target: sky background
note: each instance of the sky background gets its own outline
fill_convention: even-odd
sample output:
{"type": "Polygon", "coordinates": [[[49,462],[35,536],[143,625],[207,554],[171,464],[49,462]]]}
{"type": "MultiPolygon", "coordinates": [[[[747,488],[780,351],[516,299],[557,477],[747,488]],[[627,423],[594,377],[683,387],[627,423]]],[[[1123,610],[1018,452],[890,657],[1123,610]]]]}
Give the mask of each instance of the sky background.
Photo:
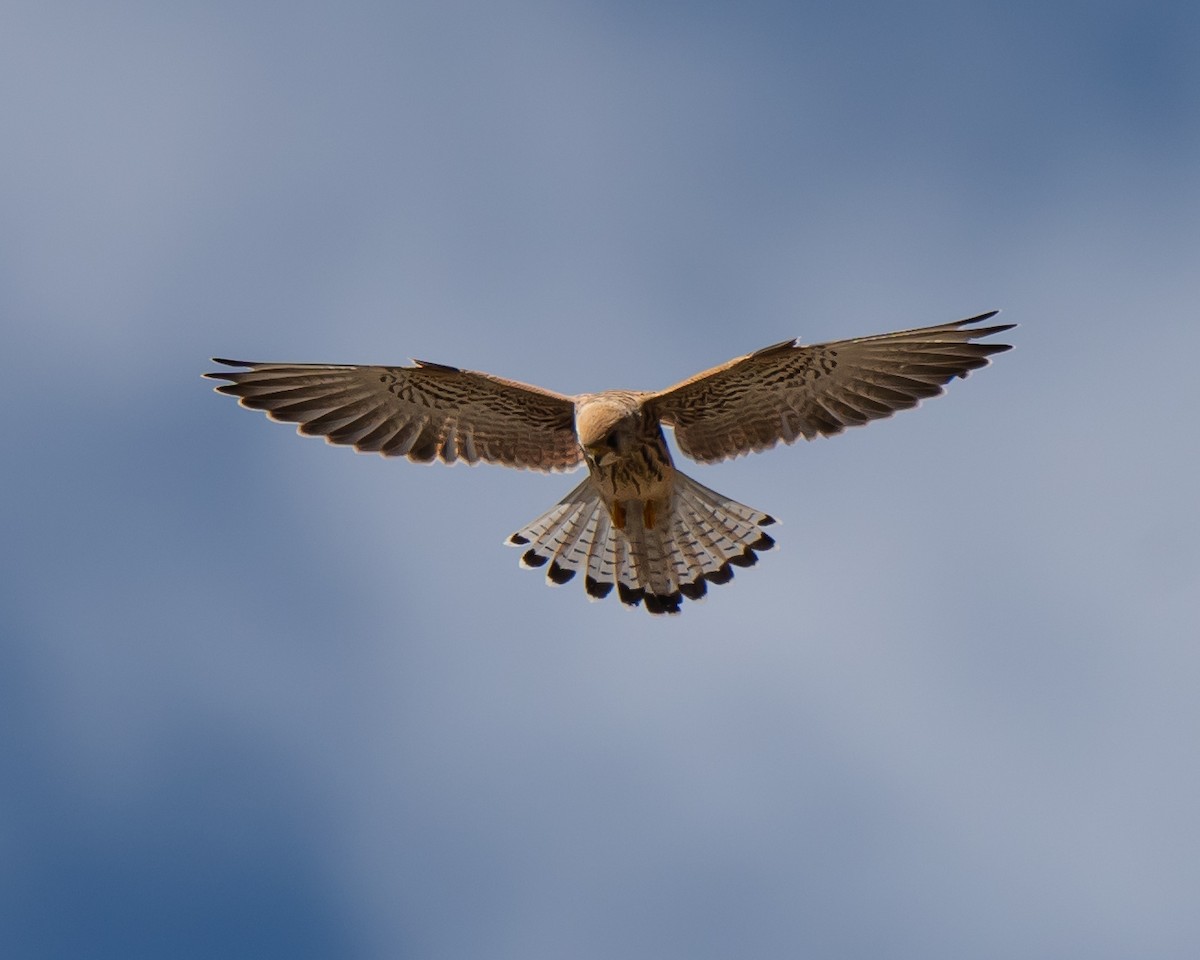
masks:
{"type": "Polygon", "coordinates": [[[1193,2],[685,4],[606,2],[15,3],[0,13],[0,306],[4,351],[0,542],[0,934],[9,957],[680,958],[732,957],[1051,958],[1194,957],[1200,946],[1200,643],[1200,460],[1195,422],[1200,303],[1200,7],[1193,2]],[[814,342],[954,320],[1001,307],[1017,348],[917,411],[830,439],[690,472],[708,486],[779,517],[779,549],[674,619],[587,601],[578,582],[550,590],[501,541],[564,494],[578,478],[391,461],[324,446],[211,393],[207,357],[400,364],[415,356],[574,391],[663,387],[715,363],[791,336],[814,342]]]}

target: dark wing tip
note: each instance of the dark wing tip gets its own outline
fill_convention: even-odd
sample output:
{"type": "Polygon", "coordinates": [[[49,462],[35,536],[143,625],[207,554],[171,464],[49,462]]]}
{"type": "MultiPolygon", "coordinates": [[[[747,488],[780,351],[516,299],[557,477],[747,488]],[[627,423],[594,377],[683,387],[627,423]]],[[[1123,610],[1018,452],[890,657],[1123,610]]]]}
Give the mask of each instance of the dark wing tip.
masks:
{"type": "Polygon", "coordinates": [[[429,361],[420,360],[414,358],[412,362],[420,368],[427,370],[446,373],[458,373],[462,372],[460,368],[452,366],[429,361]]]}
{"type": "MultiPolygon", "coordinates": [[[[247,368],[256,365],[252,362],[232,360],[218,357],[212,357],[211,362],[218,363],[226,366],[247,368]]],[[[222,380],[230,378],[230,373],[222,371],[214,371],[202,373],[202,378],[222,380]]]]}
{"type": "MultiPolygon", "coordinates": [[[[972,339],[976,339],[995,335],[1015,328],[1018,324],[1003,324],[971,331],[970,335],[972,339]]],[[[1002,345],[981,344],[978,346],[1000,346],[1002,345]]]]}
{"type": "MultiPolygon", "coordinates": [[[[983,337],[990,336],[1013,329],[1019,325],[1015,323],[1006,323],[971,331],[971,337],[983,337]]],[[[1002,311],[994,310],[959,322],[954,325],[960,327],[981,323],[996,317],[1002,311]]],[[[994,345],[999,349],[1011,349],[1011,345],[994,345]]]]}
{"type": "MultiPolygon", "coordinates": [[[[1014,329],[1017,323],[1006,323],[971,330],[968,335],[972,341],[993,336],[1014,329]]],[[[972,342],[972,348],[984,358],[1013,349],[1012,344],[994,343],[978,343],[972,342]]],[[[959,322],[953,326],[962,327],[987,321],[999,314],[1000,310],[994,310],[959,322]]],[[[982,358],[974,367],[985,366],[988,361],[982,358]]],[[[966,372],[956,375],[965,379],[966,372]]]]}
{"type": "Polygon", "coordinates": [[[797,338],[792,338],[758,349],[749,356],[753,358],[758,358],[791,350],[797,346],[797,338]]]}

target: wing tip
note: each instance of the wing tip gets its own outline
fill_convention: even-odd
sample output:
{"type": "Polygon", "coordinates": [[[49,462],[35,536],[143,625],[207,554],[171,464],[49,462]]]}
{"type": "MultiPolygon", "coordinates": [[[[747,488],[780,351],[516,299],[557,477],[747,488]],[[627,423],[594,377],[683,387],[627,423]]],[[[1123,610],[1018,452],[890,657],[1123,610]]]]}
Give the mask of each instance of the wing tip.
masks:
{"type": "MultiPolygon", "coordinates": [[[[1013,323],[1003,323],[984,327],[974,327],[966,333],[968,338],[972,341],[997,335],[1016,328],[1019,324],[1013,323]]],[[[973,347],[979,351],[984,351],[985,358],[1013,349],[1013,345],[1004,343],[972,343],[973,347]]],[[[1000,314],[1001,310],[997,309],[954,323],[952,327],[959,329],[988,321],[1000,314]]],[[[957,375],[961,378],[965,378],[967,372],[957,375]]],[[[990,362],[985,359],[983,366],[990,362]]]]}
{"type": "MultiPolygon", "coordinates": [[[[246,368],[250,368],[256,365],[255,362],[235,360],[218,357],[211,357],[209,361],[229,367],[246,368]]],[[[221,380],[230,378],[230,371],[210,371],[202,374],[202,378],[221,380]]]]}
{"type": "Polygon", "coordinates": [[[793,349],[798,345],[798,338],[791,338],[756,350],[749,355],[750,358],[758,358],[793,349]]]}
{"type": "Polygon", "coordinates": [[[430,371],[453,374],[463,373],[462,369],[454,366],[413,358],[412,362],[419,368],[430,371]]]}
{"type": "MultiPolygon", "coordinates": [[[[972,336],[988,336],[1016,328],[1018,323],[1003,323],[972,331],[972,336]]],[[[961,327],[985,322],[997,316],[1002,312],[999,308],[955,323],[954,326],[961,327]]]]}

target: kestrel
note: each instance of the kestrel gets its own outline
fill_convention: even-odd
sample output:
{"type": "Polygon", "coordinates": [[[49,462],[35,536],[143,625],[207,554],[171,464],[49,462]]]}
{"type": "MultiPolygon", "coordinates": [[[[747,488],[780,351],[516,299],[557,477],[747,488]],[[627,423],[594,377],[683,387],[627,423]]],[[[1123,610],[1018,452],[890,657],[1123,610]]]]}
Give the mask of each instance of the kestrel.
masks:
{"type": "Polygon", "coordinates": [[[568,471],[585,464],[589,475],[553,508],[506,539],[523,550],[521,565],[546,568],[547,581],[559,585],[581,573],[588,596],[599,600],[614,591],[627,606],[642,604],[652,614],[678,613],[683,600],[703,598],[709,585],[731,581],[734,567],[750,567],[775,541],[762,529],[774,523],[772,516],[716,493],[675,469],[662,429],[669,426],[683,455],[707,464],[803,439],[836,435],[848,427],[887,417],[943,392],[943,385],[989,363],[989,356],[1010,349],[1008,344],[972,342],[1011,329],[1014,325],[975,326],[996,316],[995,310],[966,320],[929,327],[812,345],[786,340],[730,361],[659,392],[616,391],[570,396],[486,374],[423,361],[410,366],[337,365],[247,362],[214,358],[214,362],[246,369],[204,374],[227,382],[215,388],[275,420],[300,424],[297,431],[365,451],[423,462],[484,461],[540,471],[568,471]]]}

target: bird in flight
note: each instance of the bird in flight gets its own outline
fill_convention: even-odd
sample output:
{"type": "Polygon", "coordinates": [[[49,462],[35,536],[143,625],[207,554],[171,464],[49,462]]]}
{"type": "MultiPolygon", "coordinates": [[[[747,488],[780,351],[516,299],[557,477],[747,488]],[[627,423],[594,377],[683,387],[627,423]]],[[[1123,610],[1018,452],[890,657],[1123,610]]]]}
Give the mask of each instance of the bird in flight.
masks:
{"type": "Polygon", "coordinates": [[[675,469],[662,427],[671,427],[680,452],[699,463],[712,463],[804,439],[836,435],[848,427],[887,417],[942,392],[945,384],[989,363],[989,356],[1010,349],[1010,344],[973,342],[1013,328],[1013,324],[978,326],[996,316],[997,310],[953,323],[812,345],[787,340],[724,363],[659,392],[617,390],[570,396],[487,374],[424,361],[408,366],[338,365],[213,360],[238,369],[204,374],[225,382],[214,389],[275,420],[298,424],[298,432],[367,452],[425,462],[482,461],[541,471],[569,471],[586,464],[588,476],[554,507],[506,539],[522,549],[521,565],[545,569],[548,582],[560,585],[581,573],[588,596],[600,600],[615,590],[621,602],[658,614],[679,612],[683,600],[703,598],[709,585],[731,581],[734,567],[750,567],[775,541],[762,529],[775,522],[770,515],[722,496],[675,469]]]}

